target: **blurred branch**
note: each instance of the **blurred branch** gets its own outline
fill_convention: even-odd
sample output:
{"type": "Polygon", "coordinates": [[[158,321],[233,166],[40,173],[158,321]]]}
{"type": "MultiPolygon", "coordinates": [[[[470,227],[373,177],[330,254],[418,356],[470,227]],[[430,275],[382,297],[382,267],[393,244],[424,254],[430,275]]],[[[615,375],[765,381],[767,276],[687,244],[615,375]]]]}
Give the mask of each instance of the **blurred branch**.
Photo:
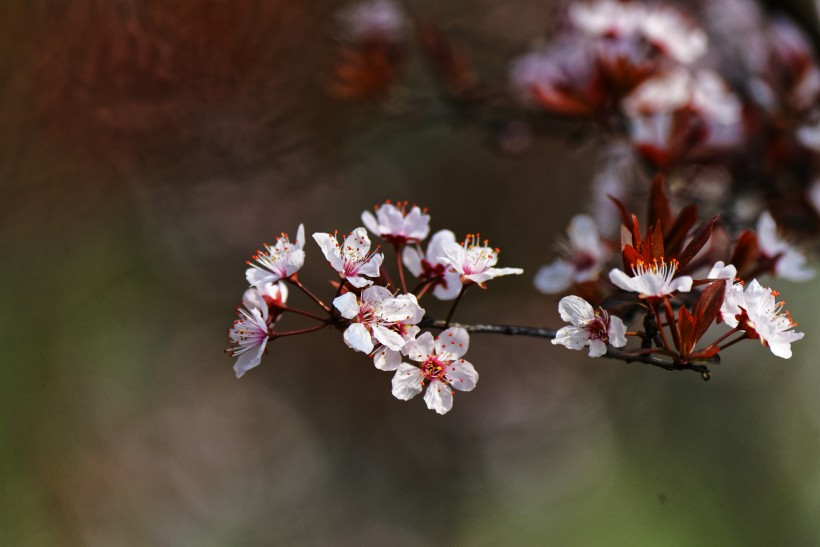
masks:
{"type": "MultiPolygon", "coordinates": [[[[605,357],[629,363],[640,363],[671,371],[691,371],[699,373],[704,381],[709,381],[710,373],[708,366],[688,363],[679,363],[651,355],[634,355],[630,352],[608,346],[605,357]]],[[[499,334],[511,336],[527,336],[552,340],[556,337],[556,329],[511,325],[483,324],[471,324],[450,323],[449,327],[456,327],[461,328],[471,333],[480,333],[499,334]]],[[[447,322],[426,317],[419,323],[419,327],[443,330],[448,328],[447,322]]]]}

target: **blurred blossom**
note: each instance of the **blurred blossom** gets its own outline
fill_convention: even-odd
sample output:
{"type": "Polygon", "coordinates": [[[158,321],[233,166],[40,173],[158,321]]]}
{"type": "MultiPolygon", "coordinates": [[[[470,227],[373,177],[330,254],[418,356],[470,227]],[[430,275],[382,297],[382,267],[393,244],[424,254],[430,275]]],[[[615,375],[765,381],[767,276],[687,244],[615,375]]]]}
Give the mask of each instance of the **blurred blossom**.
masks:
{"type": "Polygon", "coordinates": [[[559,253],[561,257],[550,265],[542,267],[537,273],[534,280],[535,287],[543,293],[552,294],[563,292],[575,284],[595,280],[599,274],[610,254],[609,250],[601,238],[596,224],[593,218],[588,215],[582,214],[573,217],[567,230],[567,238],[559,244],[559,253]]]}
{"type": "Polygon", "coordinates": [[[352,40],[363,42],[374,40],[396,43],[403,41],[406,24],[406,17],[397,3],[391,0],[366,0],[347,7],[338,15],[347,37],[352,40]]]}
{"type": "Polygon", "coordinates": [[[630,183],[639,178],[639,169],[633,148],[624,142],[615,142],[606,147],[600,154],[601,158],[597,163],[599,167],[593,179],[591,191],[591,212],[602,234],[613,234],[621,224],[620,216],[609,196],[625,201],[630,190],[630,183]]]}
{"type": "Polygon", "coordinates": [[[775,275],[788,280],[798,282],[809,281],[815,277],[815,270],[807,266],[807,258],[804,253],[779,234],[777,225],[771,214],[766,210],[760,217],[757,224],[757,235],[760,251],[766,258],[776,259],[775,268],[775,275]]]}

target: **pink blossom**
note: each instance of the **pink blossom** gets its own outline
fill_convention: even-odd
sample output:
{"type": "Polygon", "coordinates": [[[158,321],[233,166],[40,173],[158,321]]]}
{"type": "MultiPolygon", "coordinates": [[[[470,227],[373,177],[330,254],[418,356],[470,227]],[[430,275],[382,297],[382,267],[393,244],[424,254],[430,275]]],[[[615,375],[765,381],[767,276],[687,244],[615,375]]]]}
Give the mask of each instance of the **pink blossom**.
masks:
{"type": "Polygon", "coordinates": [[[417,243],[426,238],[429,233],[430,216],[415,205],[407,212],[407,202],[401,202],[395,205],[389,202],[377,207],[375,216],[369,211],[364,211],[361,217],[364,224],[372,233],[387,241],[403,245],[409,243],[417,243]]]}
{"type": "Polygon", "coordinates": [[[374,251],[370,252],[371,242],[364,227],[358,227],[347,237],[341,246],[335,235],[324,233],[314,233],[313,237],[322,250],[325,257],[329,262],[332,268],[338,272],[340,278],[346,280],[355,287],[360,288],[371,285],[372,281],[366,279],[362,276],[373,277],[378,277],[380,267],[383,261],[384,256],[378,252],[378,248],[374,251]]]}

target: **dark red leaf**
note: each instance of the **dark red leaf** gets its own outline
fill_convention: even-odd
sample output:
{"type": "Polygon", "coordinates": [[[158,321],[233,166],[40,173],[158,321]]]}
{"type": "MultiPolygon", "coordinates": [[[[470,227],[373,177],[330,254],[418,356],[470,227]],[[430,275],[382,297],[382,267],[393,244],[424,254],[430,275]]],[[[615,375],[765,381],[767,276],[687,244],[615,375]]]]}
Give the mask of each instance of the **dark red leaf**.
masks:
{"type": "Polygon", "coordinates": [[[715,224],[719,219],[719,215],[717,215],[702,225],[698,230],[693,239],[685,248],[678,258],[679,264],[679,269],[683,269],[698,253],[708,241],[711,236],[715,224]]]}
{"type": "Polygon", "coordinates": [[[729,263],[734,265],[739,272],[748,271],[757,261],[759,253],[759,247],[756,234],[748,229],[741,234],[736,244],[729,263]]]}
{"type": "Polygon", "coordinates": [[[652,183],[652,188],[650,196],[648,215],[650,225],[654,225],[659,222],[663,235],[667,234],[672,227],[673,221],[673,217],[666,188],[665,177],[661,174],[657,174],[652,183]]]}
{"type": "Polygon", "coordinates": [[[697,342],[705,333],[714,321],[718,314],[724,299],[726,283],[726,279],[721,279],[715,281],[705,288],[696,302],[693,308],[695,320],[695,338],[693,342],[697,342]]]}
{"type": "Polygon", "coordinates": [[[664,258],[664,241],[661,222],[660,220],[657,220],[653,231],[652,248],[652,258],[660,259],[664,258]]]}
{"type": "Polygon", "coordinates": [[[631,227],[633,242],[632,240],[632,245],[637,249],[641,249],[642,246],[641,241],[641,236],[640,227],[638,219],[636,215],[632,214],[631,217],[631,227]]]}
{"type": "Polygon", "coordinates": [[[606,196],[616,205],[619,210],[621,217],[623,225],[629,227],[632,223],[630,215],[625,205],[616,197],[611,195],[606,196]]]}
{"type": "Polygon", "coordinates": [[[680,252],[686,239],[687,234],[697,220],[697,207],[694,205],[688,205],[682,209],[673,225],[666,234],[665,241],[666,250],[669,257],[676,257],[680,252]]]}
{"type": "Polygon", "coordinates": [[[694,347],[698,338],[696,335],[696,322],[692,315],[685,307],[681,307],[678,312],[678,327],[681,338],[681,344],[682,348],[678,349],[684,354],[688,354],[694,347]]]}
{"type": "Polygon", "coordinates": [[[626,244],[622,250],[622,254],[624,266],[624,271],[631,274],[632,267],[641,262],[646,260],[644,258],[633,246],[626,244]]]}

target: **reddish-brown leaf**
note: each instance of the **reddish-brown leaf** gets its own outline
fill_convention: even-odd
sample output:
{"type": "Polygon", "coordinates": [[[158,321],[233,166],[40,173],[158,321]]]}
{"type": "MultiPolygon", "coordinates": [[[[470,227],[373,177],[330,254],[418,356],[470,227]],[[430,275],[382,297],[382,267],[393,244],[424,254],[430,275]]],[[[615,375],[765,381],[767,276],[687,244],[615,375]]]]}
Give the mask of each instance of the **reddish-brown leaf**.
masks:
{"type": "Polygon", "coordinates": [[[627,244],[623,247],[622,251],[622,255],[624,266],[624,271],[631,274],[632,267],[640,262],[644,261],[643,256],[632,246],[627,244]]]}
{"type": "Polygon", "coordinates": [[[619,211],[621,216],[622,224],[627,227],[631,226],[632,223],[630,215],[626,207],[619,199],[612,195],[607,194],[607,197],[615,204],[619,211]]]}
{"type": "Polygon", "coordinates": [[[661,221],[657,220],[653,231],[652,250],[652,258],[662,259],[664,256],[664,241],[662,228],[661,221]]]}
{"type": "Polygon", "coordinates": [[[752,265],[756,263],[759,253],[759,246],[755,232],[747,230],[741,234],[736,244],[729,263],[735,265],[738,271],[741,272],[748,270],[752,265]]]}
{"type": "Polygon", "coordinates": [[[711,236],[715,224],[719,219],[719,215],[715,215],[714,217],[702,225],[698,230],[693,239],[682,252],[678,258],[679,264],[679,269],[683,269],[698,253],[708,241],[711,236]]]}
{"type": "Polygon", "coordinates": [[[634,213],[631,216],[631,221],[632,239],[633,237],[632,245],[637,249],[641,249],[642,246],[641,241],[641,235],[639,222],[637,217],[634,213]]]}
{"type": "Polygon", "coordinates": [[[665,177],[661,174],[657,174],[652,183],[652,188],[650,196],[648,215],[650,226],[659,222],[663,235],[667,234],[672,227],[673,221],[673,217],[666,188],[665,177]]]}
{"type": "Polygon", "coordinates": [[[697,207],[694,205],[688,205],[682,209],[673,225],[666,234],[665,241],[666,249],[669,257],[676,257],[680,252],[686,239],[687,234],[697,220],[697,207]]]}
{"type": "Polygon", "coordinates": [[[714,321],[718,314],[724,299],[726,283],[726,279],[720,279],[715,281],[705,288],[696,302],[693,308],[693,313],[695,318],[694,343],[702,337],[714,321]]]}
{"type": "Polygon", "coordinates": [[[681,307],[678,312],[678,329],[680,333],[681,341],[681,348],[678,349],[685,355],[689,353],[694,347],[698,338],[696,335],[696,322],[692,315],[685,307],[681,307]]]}

